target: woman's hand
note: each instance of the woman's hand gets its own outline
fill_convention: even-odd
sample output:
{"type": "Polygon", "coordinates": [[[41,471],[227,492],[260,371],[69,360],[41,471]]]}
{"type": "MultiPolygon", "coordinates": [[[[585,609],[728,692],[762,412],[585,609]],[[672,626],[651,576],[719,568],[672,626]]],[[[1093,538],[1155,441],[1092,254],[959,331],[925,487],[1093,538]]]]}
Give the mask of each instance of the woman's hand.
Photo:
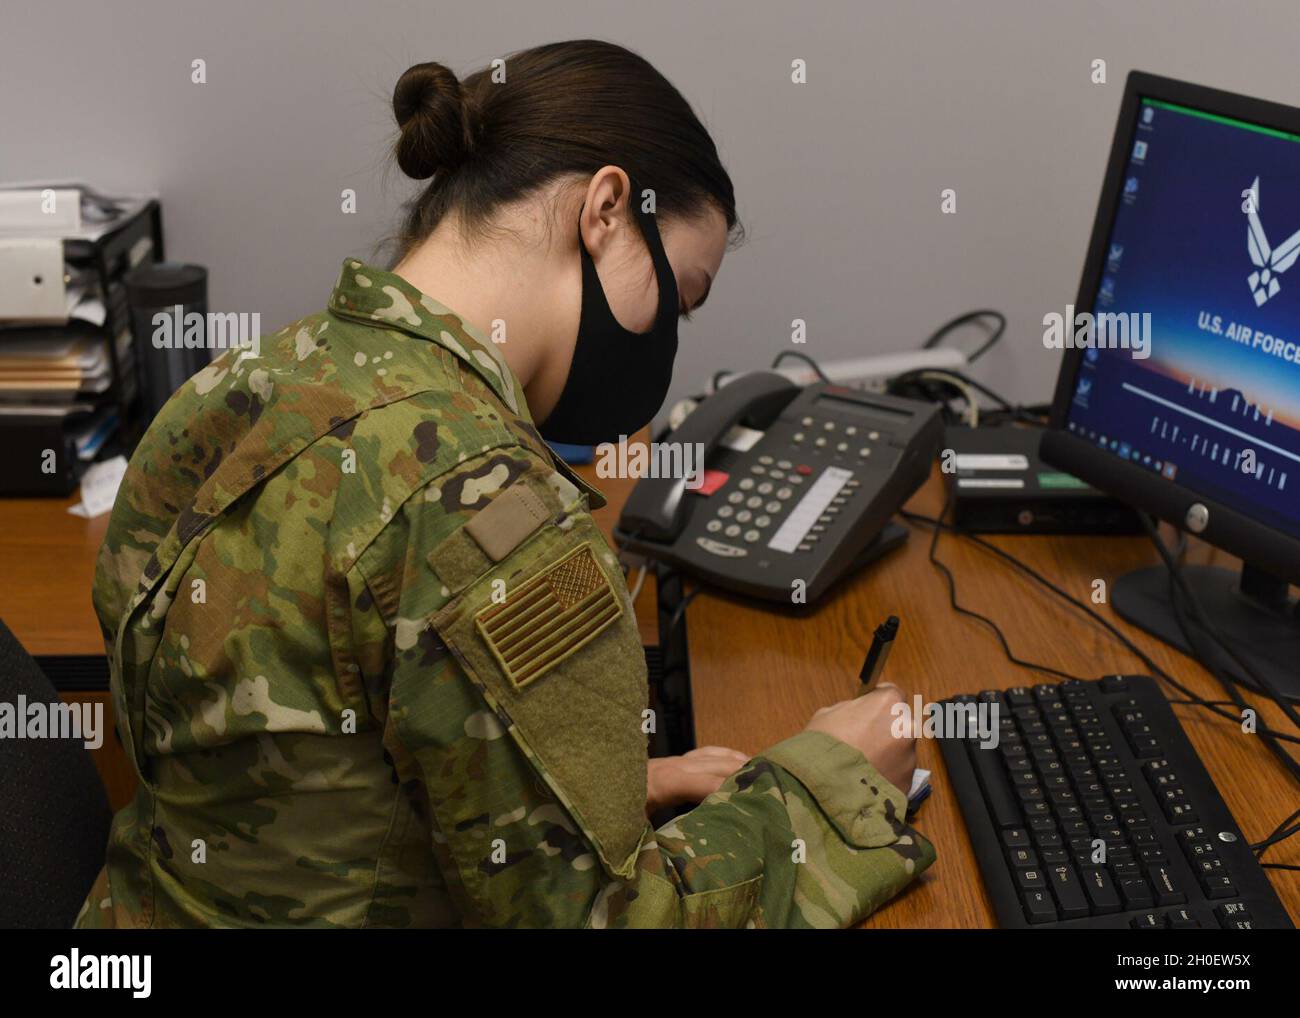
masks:
{"type": "Polygon", "coordinates": [[[881,682],[871,691],[859,697],[822,708],[815,713],[805,729],[828,734],[858,749],[882,775],[906,796],[909,792],[916,763],[916,745],[913,736],[896,737],[893,732],[894,709],[897,704],[906,703],[903,691],[891,683],[881,682]]]}
{"type": "Polygon", "coordinates": [[[697,803],[717,790],[726,779],[751,759],[747,755],[731,749],[705,745],[683,755],[648,759],[646,814],[653,814],[661,808],[689,803],[697,803]]]}

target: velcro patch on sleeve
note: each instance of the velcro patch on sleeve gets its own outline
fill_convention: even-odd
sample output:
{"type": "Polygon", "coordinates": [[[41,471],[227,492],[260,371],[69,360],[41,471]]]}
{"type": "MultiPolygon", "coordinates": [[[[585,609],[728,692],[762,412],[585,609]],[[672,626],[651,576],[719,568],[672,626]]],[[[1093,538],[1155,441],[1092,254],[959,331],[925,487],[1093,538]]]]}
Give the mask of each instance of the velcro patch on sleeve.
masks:
{"type": "Polygon", "coordinates": [[[474,516],[465,526],[465,530],[493,562],[499,562],[505,558],[546,521],[549,515],[548,507],[540,495],[525,483],[516,483],[500,494],[474,516]]]}
{"type": "Polygon", "coordinates": [[[587,544],[583,544],[508,592],[505,602],[488,606],[475,614],[475,625],[511,684],[518,689],[532,682],[587,644],[622,616],[622,602],[587,544]]]}

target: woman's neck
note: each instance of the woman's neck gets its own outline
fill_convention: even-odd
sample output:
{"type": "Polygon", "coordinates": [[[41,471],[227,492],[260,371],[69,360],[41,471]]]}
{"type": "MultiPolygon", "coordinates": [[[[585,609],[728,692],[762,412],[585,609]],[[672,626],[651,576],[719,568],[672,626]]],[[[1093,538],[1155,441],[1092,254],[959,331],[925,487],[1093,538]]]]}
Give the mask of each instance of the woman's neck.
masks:
{"type": "Polygon", "coordinates": [[[417,289],[448,308],[494,343],[523,389],[534,421],[540,423],[554,408],[569,372],[580,311],[580,259],[556,259],[537,223],[496,222],[502,237],[467,240],[450,217],[403,257],[393,271],[417,289]]]}

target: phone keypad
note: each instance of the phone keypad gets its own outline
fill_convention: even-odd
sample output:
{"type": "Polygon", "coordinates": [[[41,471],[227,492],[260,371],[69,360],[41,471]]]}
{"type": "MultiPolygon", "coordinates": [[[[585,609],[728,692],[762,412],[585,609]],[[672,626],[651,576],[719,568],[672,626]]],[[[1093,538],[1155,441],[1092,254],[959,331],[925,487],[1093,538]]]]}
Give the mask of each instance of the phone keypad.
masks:
{"type": "MultiPolygon", "coordinates": [[[[776,461],[772,456],[763,455],[751,469],[756,473],[776,476],[780,486],[769,481],[758,481],[748,475],[734,481],[734,488],[704,526],[707,533],[742,539],[747,544],[754,544],[763,539],[765,531],[780,523],[787,510],[797,501],[798,490],[812,472],[810,468],[798,466],[789,460],[776,461]]],[[[850,478],[797,546],[797,551],[806,553],[813,550],[821,536],[861,485],[858,479],[850,478]]]]}

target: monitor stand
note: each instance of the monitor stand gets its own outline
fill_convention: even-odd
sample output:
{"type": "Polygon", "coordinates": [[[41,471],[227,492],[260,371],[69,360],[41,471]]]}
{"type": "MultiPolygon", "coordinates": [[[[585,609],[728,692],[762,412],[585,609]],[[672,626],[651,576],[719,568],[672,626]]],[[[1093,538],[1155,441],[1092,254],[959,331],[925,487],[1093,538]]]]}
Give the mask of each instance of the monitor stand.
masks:
{"type": "MultiPolygon", "coordinates": [[[[1256,672],[1266,675],[1287,700],[1300,701],[1300,606],[1289,595],[1288,584],[1256,567],[1245,565],[1240,574],[1215,566],[1183,566],[1182,573],[1213,627],[1256,672]]],[[[1192,657],[1197,656],[1183,636],[1170,601],[1170,576],[1164,565],[1132,571],[1114,580],[1111,604],[1122,618],[1192,657]]],[[[1212,664],[1251,689],[1260,689],[1209,635],[1196,641],[1212,664]]],[[[1199,632],[1201,628],[1184,612],[1188,628],[1199,632]]]]}

